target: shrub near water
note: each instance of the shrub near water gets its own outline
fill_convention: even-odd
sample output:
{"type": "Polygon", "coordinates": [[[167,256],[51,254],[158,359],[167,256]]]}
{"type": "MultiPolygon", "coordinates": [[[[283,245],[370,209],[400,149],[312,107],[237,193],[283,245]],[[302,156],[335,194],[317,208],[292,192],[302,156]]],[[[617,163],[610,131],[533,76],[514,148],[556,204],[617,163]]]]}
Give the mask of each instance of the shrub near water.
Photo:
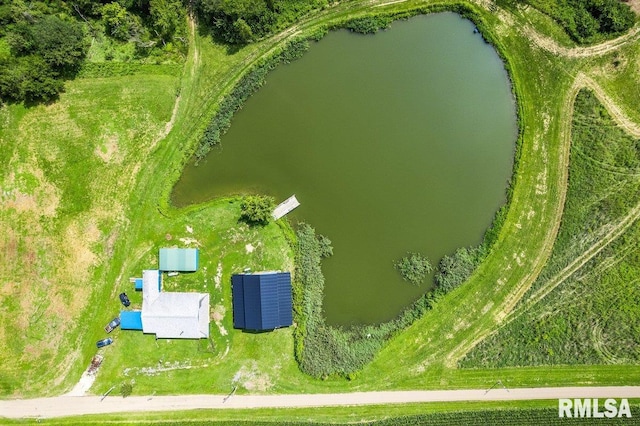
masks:
{"type": "Polygon", "coordinates": [[[445,255],[438,264],[437,271],[434,278],[436,286],[444,292],[449,292],[456,288],[466,281],[485,257],[485,250],[483,245],[478,247],[460,248],[452,255],[445,255]]]}
{"type": "Polygon", "coordinates": [[[415,285],[420,285],[428,274],[433,270],[431,263],[428,258],[418,253],[407,253],[409,254],[393,264],[398,271],[399,271],[403,279],[415,285]]]}
{"type": "Polygon", "coordinates": [[[273,197],[267,196],[247,196],[243,198],[241,205],[241,212],[240,219],[245,222],[251,225],[267,225],[271,218],[271,214],[275,206],[275,201],[273,197]]]}

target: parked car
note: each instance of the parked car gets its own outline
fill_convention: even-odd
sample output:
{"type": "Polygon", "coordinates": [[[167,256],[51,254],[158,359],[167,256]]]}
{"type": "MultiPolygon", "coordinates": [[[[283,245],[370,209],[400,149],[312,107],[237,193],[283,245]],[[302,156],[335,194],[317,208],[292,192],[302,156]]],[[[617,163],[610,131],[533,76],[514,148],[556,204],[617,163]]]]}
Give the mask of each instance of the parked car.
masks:
{"type": "Polygon", "coordinates": [[[113,343],[113,338],[105,338],[107,339],[98,340],[96,344],[97,348],[101,348],[109,345],[113,343]]]}
{"type": "Polygon", "coordinates": [[[121,303],[126,307],[128,307],[130,305],[130,301],[126,293],[121,293],[119,296],[121,303]]]}
{"type": "Polygon", "coordinates": [[[114,330],[114,329],[120,325],[120,319],[119,317],[115,317],[112,321],[107,324],[104,329],[105,329],[106,332],[109,333],[114,330]]]}

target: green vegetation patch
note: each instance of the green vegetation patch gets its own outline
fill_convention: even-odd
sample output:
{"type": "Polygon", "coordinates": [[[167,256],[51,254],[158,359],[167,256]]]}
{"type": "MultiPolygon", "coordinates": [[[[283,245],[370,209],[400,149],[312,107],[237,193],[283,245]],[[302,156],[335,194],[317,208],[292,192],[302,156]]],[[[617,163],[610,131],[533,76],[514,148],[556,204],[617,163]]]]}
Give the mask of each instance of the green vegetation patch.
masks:
{"type": "Polygon", "coordinates": [[[0,261],[0,311],[4,319],[0,327],[4,348],[0,353],[0,395],[32,395],[59,391],[69,384],[61,380],[54,383],[53,379],[60,371],[67,381],[77,380],[74,374],[66,375],[73,363],[78,370],[84,369],[95,350],[94,339],[110,312],[96,318],[94,308],[103,304],[93,297],[110,293],[117,269],[109,279],[101,265],[107,260],[112,261],[118,237],[122,235],[132,173],[146,160],[155,138],[168,120],[175,97],[175,77],[147,75],[97,81],[77,80],[70,83],[67,91],[56,104],[29,108],[17,104],[0,108],[0,134],[1,156],[10,166],[0,172],[0,234],[0,251],[5,254],[0,261]]]}
{"type": "Polygon", "coordinates": [[[637,208],[637,195],[640,189],[640,141],[627,136],[612,120],[607,112],[591,92],[582,90],[576,98],[573,125],[569,186],[563,218],[551,258],[517,310],[512,322],[487,339],[471,352],[459,364],[464,367],[490,367],[571,364],[633,364],[640,361],[638,332],[640,328],[640,257],[638,253],[640,238],[640,223],[634,223],[623,234],[572,274],[564,272],[566,267],[619,225],[632,208],[637,208]],[[539,295],[550,286],[551,291],[540,300],[539,295]]]}
{"type": "Polygon", "coordinates": [[[510,7],[520,4],[530,5],[547,14],[560,24],[574,41],[585,44],[593,43],[617,36],[629,30],[635,24],[636,16],[628,4],[619,0],[501,0],[497,3],[510,7]]]}
{"type": "Polygon", "coordinates": [[[262,38],[293,23],[303,15],[312,10],[326,6],[329,2],[325,0],[257,0],[229,1],[205,0],[196,0],[195,4],[202,20],[210,26],[212,33],[217,40],[232,44],[245,44],[262,38]]]}
{"type": "Polygon", "coordinates": [[[174,62],[182,62],[186,49],[187,14],[185,5],[179,0],[152,0],[141,2],[106,2],[85,0],[73,3],[40,0],[29,2],[0,2],[0,102],[26,102],[30,104],[56,100],[64,88],[64,81],[75,77],[87,58],[101,62],[116,59],[120,61],[149,60],[158,63],[172,58],[174,62]],[[125,51],[129,51],[129,55],[121,55],[125,51]]]}

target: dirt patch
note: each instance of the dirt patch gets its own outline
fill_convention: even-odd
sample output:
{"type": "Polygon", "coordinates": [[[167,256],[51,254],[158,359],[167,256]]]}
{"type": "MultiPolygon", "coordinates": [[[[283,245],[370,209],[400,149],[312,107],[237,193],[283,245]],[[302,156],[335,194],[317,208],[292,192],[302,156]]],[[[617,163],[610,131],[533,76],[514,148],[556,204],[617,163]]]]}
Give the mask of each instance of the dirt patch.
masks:
{"type": "Polygon", "coordinates": [[[64,255],[63,257],[64,261],[61,267],[63,275],[71,279],[76,282],[81,282],[85,284],[89,278],[89,274],[92,267],[96,265],[97,261],[97,255],[93,252],[92,247],[99,239],[101,235],[99,230],[93,217],[89,217],[81,218],[69,225],[64,233],[63,244],[64,255]]]}
{"type": "Polygon", "coordinates": [[[24,162],[23,166],[12,171],[7,177],[3,184],[3,190],[0,194],[1,210],[14,209],[19,213],[32,212],[40,216],[51,217],[55,216],[57,208],[60,202],[60,191],[46,179],[41,169],[37,167],[37,161],[34,157],[24,162]]]}
{"type": "Polygon", "coordinates": [[[223,266],[221,262],[219,262],[217,266],[216,274],[214,278],[215,287],[216,289],[220,289],[221,287],[221,283],[223,271],[223,266]]]}
{"type": "Polygon", "coordinates": [[[232,383],[241,386],[250,391],[258,391],[263,392],[271,388],[272,384],[269,376],[259,370],[256,362],[252,361],[249,365],[243,365],[233,377],[232,383]]]}
{"type": "Polygon", "coordinates": [[[114,247],[118,237],[118,231],[114,230],[109,234],[109,235],[105,243],[104,250],[105,255],[107,258],[111,258],[114,252],[114,247]]]}
{"type": "Polygon", "coordinates": [[[640,15],[640,0],[626,0],[625,2],[627,3],[636,14],[640,15]]]}
{"type": "Polygon", "coordinates": [[[95,379],[104,358],[100,355],[93,356],[93,358],[88,368],[82,375],[79,381],[70,392],[64,395],[66,396],[84,396],[94,383],[95,379]]]}
{"type": "Polygon", "coordinates": [[[188,237],[184,238],[180,238],[179,241],[180,241],[186,245],[188,246],[191,245],[199,246],[201,245],[199,241],[193,238],[189,238],[188,237]]]}
{"type": "Polygon", "coordinates": [[[221,305],[216,305],[213,309],[211,313],[211,318],[219,329],[221,335],[224,336],[229,335],[222,323],[226,312],[224,305],[220,304],[221,305]]]}
{"type": "Polygon", "coordinates": [[[122,162],[123,158],[118,148],[118,135],[114,134],[109,135],[105,135],[104,139],[101,143],[97,145],[95,151],[94,149],[94,154],[107,163],[113,162],[118,164],[122,162]]]}

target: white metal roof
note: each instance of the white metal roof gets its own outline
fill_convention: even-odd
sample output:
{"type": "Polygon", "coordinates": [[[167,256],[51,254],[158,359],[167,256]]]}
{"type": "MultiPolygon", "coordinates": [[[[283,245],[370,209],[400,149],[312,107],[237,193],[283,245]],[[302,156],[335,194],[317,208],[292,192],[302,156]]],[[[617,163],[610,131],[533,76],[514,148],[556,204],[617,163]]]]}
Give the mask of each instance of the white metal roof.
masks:
{"type": "Polygon", "coordinates": [[[156,270],[144,270],[143,275],[143,300],[141,316],[144,333],[156,334],[157,338],[209,338],[209,323],[210,301],[209,294],[205,293],[163,292],[159,290],[160,273],[156,270]]]}

